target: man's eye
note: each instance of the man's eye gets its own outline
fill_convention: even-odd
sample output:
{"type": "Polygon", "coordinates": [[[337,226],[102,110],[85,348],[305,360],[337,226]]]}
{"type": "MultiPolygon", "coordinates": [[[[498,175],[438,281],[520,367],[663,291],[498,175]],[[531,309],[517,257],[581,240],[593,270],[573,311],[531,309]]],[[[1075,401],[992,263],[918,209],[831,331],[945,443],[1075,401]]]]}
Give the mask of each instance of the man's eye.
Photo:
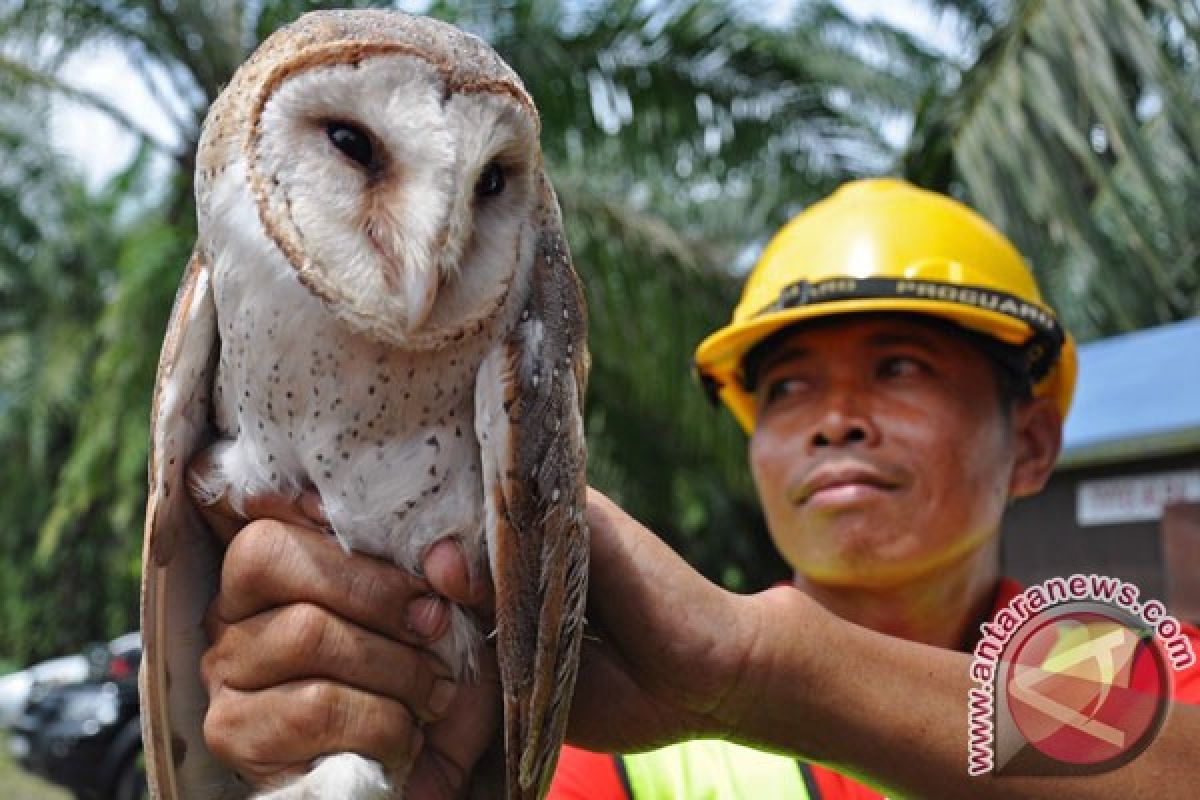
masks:
{"type": "Polygon", "coordinates": [[[879,364],[878,373],[881,377],[906,377],[915,376],[926,373],[928,368],[920,361],[910,356],[894,356],[883,359],[879,364]]]}
{"type": "Polygon", "coordinates": [[[783,377],[765,382],[759,393],[759,407],[766,407],[789,398],[799,395],[807,388],[808,384],[804,379],[794,377],[783,377]]]}

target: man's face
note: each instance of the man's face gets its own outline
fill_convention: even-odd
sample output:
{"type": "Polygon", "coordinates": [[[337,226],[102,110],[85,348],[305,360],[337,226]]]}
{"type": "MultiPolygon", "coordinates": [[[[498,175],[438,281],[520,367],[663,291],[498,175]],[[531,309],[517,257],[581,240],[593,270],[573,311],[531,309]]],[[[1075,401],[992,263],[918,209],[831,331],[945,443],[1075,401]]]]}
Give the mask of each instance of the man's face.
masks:
{"type": "Polygon", "coordinates": [[[1012,485],[1020,435],[1014,428],[1021,423],[1001,409],[993,367],[969,341],[916,316],[876,315],[835,318],[798,329],[767,353],[757,374],[758,417],[750,448],[752,470],[776,546],[799,575],[816,582],[868,586],[889,586],[953,563],[995,535],[1012,485]]]}

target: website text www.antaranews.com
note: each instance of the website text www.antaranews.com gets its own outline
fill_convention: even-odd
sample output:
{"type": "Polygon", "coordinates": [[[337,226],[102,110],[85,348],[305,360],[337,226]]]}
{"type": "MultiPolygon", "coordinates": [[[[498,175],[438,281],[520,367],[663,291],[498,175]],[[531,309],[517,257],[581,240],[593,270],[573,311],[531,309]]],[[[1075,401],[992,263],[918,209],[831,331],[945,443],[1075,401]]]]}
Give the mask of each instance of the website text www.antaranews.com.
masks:
{"type": "MultiPolygon", "coordinates": [[[[1192,645],[1179,620],[1167,613],[1166,607],[1158,600],[1141,601],[1139,587],[1115,577],[1076,574],[1069,577],[1055,577],[1025,589],[981,627],[982,636],[973,652],[970,677],[978,685],[970,689],[968,715],[969,774],[980,775],[993,771],[995,764],[995,740],[997,676],[1012,656],[1009,650],[1014,638],[1028,622],[1042,619],[1069,604],[1091,603],[1125,612],[1113,616],[1130,620],[1126,625],[1134,630],[1142,628],[1141,639],[1156,638],[1167,663],[1175,670],[1187,669],[1197,660],[1192,645]]],[[[1087,655],[1109,664],[1112,660],[1112,648],[1121,642],[1120,631],[1088,643],[1087,655]]],[[[1110,669],[1103,680],[1113,680],[1110,669]]],[[[1108,685],[1100,688],[1107,694],[1108,685]]]]}

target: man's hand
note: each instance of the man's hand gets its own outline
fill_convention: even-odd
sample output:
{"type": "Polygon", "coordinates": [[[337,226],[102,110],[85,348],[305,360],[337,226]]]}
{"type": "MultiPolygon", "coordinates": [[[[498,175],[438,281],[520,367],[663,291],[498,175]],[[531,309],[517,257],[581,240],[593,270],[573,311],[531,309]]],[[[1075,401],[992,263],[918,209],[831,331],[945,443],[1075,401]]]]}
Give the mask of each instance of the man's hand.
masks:
{"type": "MultiPolygon", "coordinates": [[[[204,509],[211,528],[229,545],[223,565],[221,589],[208,615],[211,648],[202,665],[211,698],[205,734],[213,751],[256,786],[305,771],[320,754],[347,751],[369,755],[396,769],[416,759],[406,792],[410,800],[461,795],[480,756],[495,737],[500,713],[494,664],[489,664],[479,686],[453,688],[445,667],[426,650],[448,627],[446,598],[475,609],[487,608],[491,592],[484,582],[471,583],[463,554],[449,541],[427,553],[421,579],[361,554],[346,554],[327,532],[318,497],[309,492],[292,501],[277,497],[249,498],[242,516],[221,501],[204,509]]],[[[731,698],[760,624],[753,604],[706,581],[658,538],[593,489],[587,498],[592,560],[589,596],[589,636],[585,644],[569,728],[569,740],[597,750],[633,751],[696,735],[728,732],[731,698]]]]}
{"type": "Polygon", "coordinates": [[[213,531],[228,545],[222,568],[221,587],[205,621],[212,645],[201,666],[210,699],[204,734],[211,750],[254,786],[266,786],[304,772],[321,755],[347,751],[373,757],[397,774],[413,764],[405,795],[411,799],[461,797],[476,762],[495,737],[499,716],[499,699],[494,666],[485,652],[481,681],[477,686],[455,686],[448,670],[427,648],[448,630],[448,600],[479,608],[485,604],[486,586],[472,585],[464,556],[454,542],[442,542],[425,556],[422,579],[362,554],[347,554],[328,533],[317,496],[310,491],[292,502],[280,497],[249,498],[243,517],[221,500],[203,509],[213,531]]]}

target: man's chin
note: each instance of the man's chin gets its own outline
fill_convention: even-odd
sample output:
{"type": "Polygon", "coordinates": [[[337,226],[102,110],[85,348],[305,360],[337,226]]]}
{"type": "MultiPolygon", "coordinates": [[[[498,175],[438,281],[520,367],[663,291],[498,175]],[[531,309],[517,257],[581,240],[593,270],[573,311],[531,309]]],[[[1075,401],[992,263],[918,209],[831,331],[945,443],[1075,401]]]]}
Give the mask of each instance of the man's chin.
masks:
{"type": "Polygon", "coordinates": [[[833,564],[826,564],[804,568],[797,571],[797,575],[805,582],[831,587],[869,591],[879,591],[891,589],[907,584],[930,573],[927,566],[917,567],[904,564],[886,563],[872,563],[851,565],[833,564]]]}
{"type": "Polygon", "coordinates": [[[798,576],[808,582],[834,587],[857,588],[865,590],[888,590],[918,581],[951,568],[975,549],[978,543],[965,538],[953,547],[942,548],[928,553],[906,555],[902,557],[880,552],[883,548],[867,548],[860,543],[858,547],[848,548],[840,553],[828,554],[822,559],[801,559],[793,565],[798,576]]]}

